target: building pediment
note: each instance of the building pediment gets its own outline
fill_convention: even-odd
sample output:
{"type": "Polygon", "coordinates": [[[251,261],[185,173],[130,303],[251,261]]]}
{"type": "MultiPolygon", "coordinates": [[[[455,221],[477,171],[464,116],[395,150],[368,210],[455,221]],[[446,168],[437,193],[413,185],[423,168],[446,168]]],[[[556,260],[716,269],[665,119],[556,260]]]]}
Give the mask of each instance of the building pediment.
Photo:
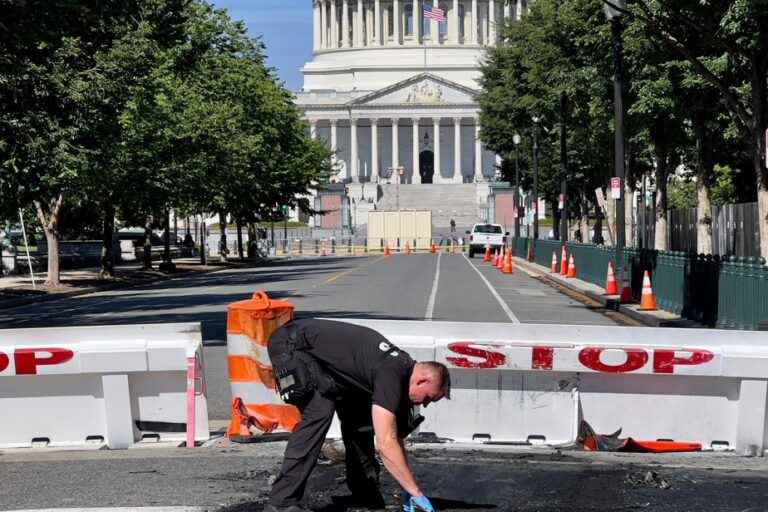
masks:
{"type": "Polygon", "coordinates": [[[451,105],[464,105],[476,103],[476,96],[478,91],[471,89],[428,73],[422,73],[411,78],[353,100],[349,106],[373,106],[396,105],[430,106],[451,105]]]}

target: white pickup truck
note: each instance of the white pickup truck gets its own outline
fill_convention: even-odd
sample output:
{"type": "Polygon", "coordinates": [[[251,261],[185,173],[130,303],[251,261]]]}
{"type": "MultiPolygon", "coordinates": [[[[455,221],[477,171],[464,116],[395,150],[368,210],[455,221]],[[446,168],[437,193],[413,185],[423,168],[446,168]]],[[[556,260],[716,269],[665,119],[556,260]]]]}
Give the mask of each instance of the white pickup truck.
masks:
{"type": "Polygon", "coordinates": [[[471,231],[466,232],[469,236],[469,244],[468,257],[473,258],[476,253],[482,253],[487,246],[493,251],[502,247],[505,241],[505,236],[510,233],[504,233],[503,228],[500,224],[475,224],[471,231]]]}

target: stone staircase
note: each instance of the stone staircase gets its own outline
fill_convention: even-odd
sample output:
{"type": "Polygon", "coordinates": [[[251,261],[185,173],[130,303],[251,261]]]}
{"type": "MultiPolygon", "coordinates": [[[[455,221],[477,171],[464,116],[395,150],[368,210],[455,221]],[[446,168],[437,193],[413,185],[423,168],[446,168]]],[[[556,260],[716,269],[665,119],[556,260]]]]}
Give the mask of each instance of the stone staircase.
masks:
{"type": "MultiPolygon", "coordinates": [[[[451,218],[455,220],[457,227],[466,228],[480,221],[476,184],[400,184],[399,197],[400,210],[432,210],[432,225],[438,229],[449,227],[451,218]]],[[[382,195],[376,205],[376,210],[397,210],[397,185],[381,185],[382,195]]]]}

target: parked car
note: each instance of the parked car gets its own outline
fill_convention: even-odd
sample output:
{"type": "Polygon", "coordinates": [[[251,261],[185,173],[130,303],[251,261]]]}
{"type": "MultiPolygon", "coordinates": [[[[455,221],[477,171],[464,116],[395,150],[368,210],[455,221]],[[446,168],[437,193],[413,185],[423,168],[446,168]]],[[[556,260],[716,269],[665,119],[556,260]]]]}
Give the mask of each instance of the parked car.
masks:
{"type": "Polygon", "coordinates": [[[509,233],[504,233],[503,228],[500,224],[485,224],[475,224],[471,231],[466,232],[469,236],[469,247],[468,254],[470,258],[474,257],[475,253],[482,252],[488,247],[493,251],[501,249],[504,244],[509,233]]]}

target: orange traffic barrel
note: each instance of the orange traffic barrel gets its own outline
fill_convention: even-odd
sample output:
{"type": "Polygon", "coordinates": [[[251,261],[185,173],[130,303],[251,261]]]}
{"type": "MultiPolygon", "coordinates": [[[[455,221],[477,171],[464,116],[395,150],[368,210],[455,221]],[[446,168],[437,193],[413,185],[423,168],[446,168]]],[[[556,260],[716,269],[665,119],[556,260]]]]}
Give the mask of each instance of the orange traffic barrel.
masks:
{"type": "Polygon", "coordinates": [[[267,349],[267,343],[272,333],[293,318],[294,306],[286,301],[271,300],[265,292],[256,291],[251,299],[233,303],[228,307],[227,322],[228,372],[232,398],[232,418],[227,434],[233,441],[243,441],[255,434],[267,433],[277,430],[292,431],[301,418],[297,408],[283,403],[277,392],[275,380],[267,349]]]}

